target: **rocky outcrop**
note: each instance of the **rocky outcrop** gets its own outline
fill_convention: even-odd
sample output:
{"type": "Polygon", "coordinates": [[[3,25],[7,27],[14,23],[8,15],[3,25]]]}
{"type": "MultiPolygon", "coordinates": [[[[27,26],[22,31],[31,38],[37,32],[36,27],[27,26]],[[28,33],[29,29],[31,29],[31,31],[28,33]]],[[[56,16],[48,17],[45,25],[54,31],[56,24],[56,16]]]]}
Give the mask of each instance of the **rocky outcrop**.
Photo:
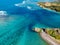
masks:
{"type": "Polygon", "coordinates": [[[38,3],[40,7],[46,8],[57,11],[58,12],[60,12],[60,3],[54,2],[40,2],[38,3]]]}

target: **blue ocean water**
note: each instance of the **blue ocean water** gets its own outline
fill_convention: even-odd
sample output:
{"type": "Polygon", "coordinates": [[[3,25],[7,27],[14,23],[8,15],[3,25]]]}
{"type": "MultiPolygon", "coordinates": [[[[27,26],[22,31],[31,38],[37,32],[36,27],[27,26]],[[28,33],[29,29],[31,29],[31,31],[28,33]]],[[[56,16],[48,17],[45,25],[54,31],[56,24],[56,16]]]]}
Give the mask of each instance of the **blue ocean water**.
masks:
{"type": "Polygon", "coordinates": [[[3,1],[1,0],[0,3],[1,1],[0,6],[0,10],[5,11],[6,11],[8,15],[6,16],[0,16],[0,45],[47,45],[47,44],[36,32],[32,31],[33,26],[34,27],[45,28],[51,27],[49,28],[53,27],[51,28],[59,28],[60,26],[60,14],[57,13],[52,11],[46,10],[36,5],[36,3],[31,4],[30,2],[28,3],[26,3],[23,5],[21,5],[22,7],[17,6],[17,7],[13,5],[16,3],[22,2],[22,0],[15,0],[17,1],[13,0],[8,1],[10,0],[8,0],[4,1],[6,0],[3,1]],[[29,7],[33,7],[30,9],[31,8],[27,8],[27,6],[29,7]],[[27,5],[25,6],[24,7],[25,4],[27,5]]]}
{"type": "Polygon", "coordinates": [[[35,25],[31,23],[36,23],[35,19],[34,21],[35,17],[29,17],[32,16],[28,14],[24,14],[24,16],[20,15],[19,16],[15,15],[11,15],[7,17],[0,17],[0,22],[1,20],[0,25],[0,29],[1,27],[0,32],[0,45],[40,45],[43,44],[41,45],[46,45],[46,42],[35,32],[33,32],[31,26],[35,25]],[[35,41],[35,44],[34,43],[35,41]]]}

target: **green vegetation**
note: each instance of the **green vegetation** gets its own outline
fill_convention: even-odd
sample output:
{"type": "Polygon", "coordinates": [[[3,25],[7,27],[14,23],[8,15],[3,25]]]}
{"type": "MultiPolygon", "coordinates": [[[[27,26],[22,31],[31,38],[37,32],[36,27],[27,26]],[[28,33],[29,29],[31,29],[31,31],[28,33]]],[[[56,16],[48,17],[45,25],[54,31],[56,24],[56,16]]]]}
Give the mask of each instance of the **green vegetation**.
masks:
{"type": "Polygon", "coordinates": [[[48,2],[48,5],[47,2],[38,2],[39,6],[43,7],[43,8],[47,8],[52,10],[55,10],[55,11],[60,12],[60,3],[57,2],[48,2]],[[47,4],[47,5],[44,4],[47,4]],[[49,6],[46,6],[49,5],[49,6]]]}
{"type": "Polygon", "coordinates": [[[39,28],[34,28],[31,30],[35,30],[33,31],[40,33],[43,31],[49,35],[55,38],[56,39],[60,40],[60,28],[45,28],[47,29],[39,28]]]}
{"type": "Polygon", "coordinates": [[[56,39],[60,40],[60,34],[54,30],[47,30],[47,32],[48,34],[56,39]]]}

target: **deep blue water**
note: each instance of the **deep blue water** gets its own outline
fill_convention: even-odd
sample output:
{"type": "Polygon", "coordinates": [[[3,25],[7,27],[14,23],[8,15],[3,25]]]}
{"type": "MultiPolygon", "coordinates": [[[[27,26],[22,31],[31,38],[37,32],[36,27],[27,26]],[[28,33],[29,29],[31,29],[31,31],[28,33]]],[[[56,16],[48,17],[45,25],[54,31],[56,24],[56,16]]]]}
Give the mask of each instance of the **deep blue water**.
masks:
{"type": "Polygon", "coordinates": [[[32,30],[33,27],[46,28],[50,27],[51,28],[60,28],[60,14],[59,14],[55,12],[43,9],[35,4],[36,3],[32,4],[26,4],[25,8],[24,6],[20,7],[19,6],[17,7],[13,5],[16,3],[22,2],[22,0],[14,1],[16,0],[10,0],[12,1],[6,0],[7,1],[3,0],[5,1],[1,0],[0,3],[0,10],[5,11],[9,14],[8,15],[4,17],[1,17],[0,15],[0,45],[47,45],[45,41],[39,36],[40,35],[33,31],[32,30]],[[28,9],[26,6],[31,6],[33,10],[28,9]]]}

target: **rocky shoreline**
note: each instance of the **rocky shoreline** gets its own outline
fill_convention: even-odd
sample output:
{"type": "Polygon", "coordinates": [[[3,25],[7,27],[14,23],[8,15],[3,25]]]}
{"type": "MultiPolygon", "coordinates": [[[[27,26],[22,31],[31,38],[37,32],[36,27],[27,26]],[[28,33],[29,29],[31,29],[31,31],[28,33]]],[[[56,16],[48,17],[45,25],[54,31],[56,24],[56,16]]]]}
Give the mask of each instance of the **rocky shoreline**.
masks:
{"type": "MultiPolygon", "coordinates": [[[[39,28],[35,28],[34,31],[38,33],[39,33],[40,36],[50,45],[60,45],[60,39],[56,39],[49,34],[47,34],[52,32],[48,32],[47,30],[49,30],[53,29],[55,32],[57,35],[56,31],[57,33],[57,30],[60,30],[60,29],[56,28],[52,29],[54,28],[45,28],[47,29],[39,28]]],[[[59,31],[58,34],[59,33],[60,33],[59,31]]],[[[53,31],[53,33],[54,33],[54,32],[53,31]]],[[[54,34],[52,34],[52,35],[53,35],[54,34]]]]}
{"type": "Polygon", "coordinates": [[[36,3],[41,7],[44,8],[48,8],[49,9],[57,11],[55,12],[60,12],[60,3],[54,2],[40,2],[36,3]]]}
{"type": "Polygon", "coordinates": [[[40,35],[49,45],[60,45],[54,38],[44,32],[41,32],[40,35]]]}

